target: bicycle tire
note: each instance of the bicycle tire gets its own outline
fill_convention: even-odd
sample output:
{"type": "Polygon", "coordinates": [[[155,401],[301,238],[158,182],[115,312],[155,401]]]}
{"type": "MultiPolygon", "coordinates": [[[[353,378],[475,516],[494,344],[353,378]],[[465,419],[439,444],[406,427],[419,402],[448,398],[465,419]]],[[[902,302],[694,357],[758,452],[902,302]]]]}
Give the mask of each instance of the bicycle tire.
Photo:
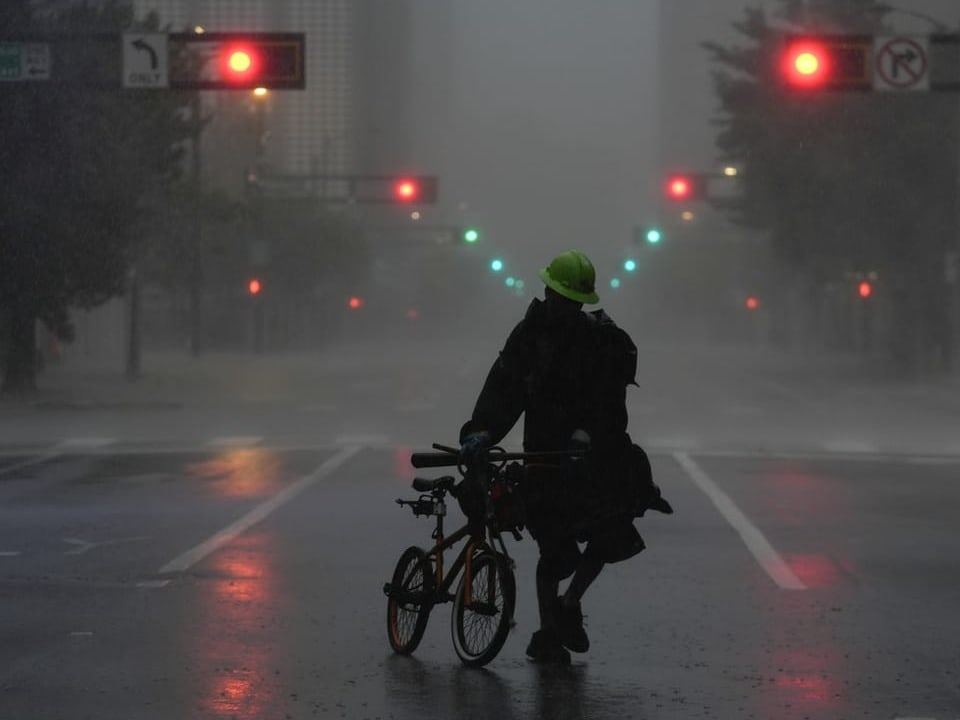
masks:
{"type": "Polygon", "coordinates": [[[404,551],[397,562],[393,575],[387,605],[387,635],[392,648],[397,654],[407,655],[412,653],[418,646],[424,634],[432,607],[435,582],[432,563],[424,549],[412,545],[404,551]]]}
{"type": "Polygon", "coordinates": [[[491,552],[481,552],[473,557],[471,564],[471,602],[469,607],[465,601],[467,580],[466,573],[462,576],[454,600],[454,605],[451,617],[451,629],[455,651],[464,665],[475,667],[484,666],[495,658],[503,646],[509,633],[513,616],[516,593],[515,578],[507,560],[499,554],[491,552]]]}

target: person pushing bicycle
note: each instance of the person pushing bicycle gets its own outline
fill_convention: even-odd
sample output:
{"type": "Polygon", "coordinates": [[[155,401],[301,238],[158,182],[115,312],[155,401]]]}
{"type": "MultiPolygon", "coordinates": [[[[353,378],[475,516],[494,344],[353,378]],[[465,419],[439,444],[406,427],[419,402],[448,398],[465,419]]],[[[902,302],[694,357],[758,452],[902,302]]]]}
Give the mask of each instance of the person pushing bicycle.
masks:
{"type": "Polygon", "coordinates": [[[521,490],[527,513],[527,525],[540,550],[535,579],[541,628],[534,632],[525,653],[536,662],[570,662],[568,649],[581,654],[589,649],[580,601],[606,564],[627,560],[646,547],[633,522],[648,508],[671,514],[672,508],[653,481],[645,453],[633,443],[627,431],[626,389],[635,382],[637,348],[629,336],[602,310],[583,312],[582,305],[598,303],[593,264],[583,252],[571,249],[556,256],[538,275],[545,284],[544,299],[534,298],[521,321],[513,329],[488,374],[470,417],[460,430],[460,458],[466,463],[475,462],[487,449],[499,443],[524,414],[524,451],[586,450],[581,459],[551,464],[527,464],[521,490]],[[572,578],[563,594],[559,594],[560,582],[572,578]]]}

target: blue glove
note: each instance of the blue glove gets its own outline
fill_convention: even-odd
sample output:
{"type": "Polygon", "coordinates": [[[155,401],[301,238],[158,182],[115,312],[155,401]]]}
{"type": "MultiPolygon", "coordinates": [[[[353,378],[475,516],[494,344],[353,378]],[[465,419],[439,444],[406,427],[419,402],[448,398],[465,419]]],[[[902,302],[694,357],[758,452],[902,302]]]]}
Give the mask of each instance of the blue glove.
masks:
{"type": "Polygon", "coordinates": [[[491,438],[489,433],[484,431],[468,433],[462,440],[460,450],[460,459],[462,463],[469,465],[475,462],[491,445],[491,438]]]}

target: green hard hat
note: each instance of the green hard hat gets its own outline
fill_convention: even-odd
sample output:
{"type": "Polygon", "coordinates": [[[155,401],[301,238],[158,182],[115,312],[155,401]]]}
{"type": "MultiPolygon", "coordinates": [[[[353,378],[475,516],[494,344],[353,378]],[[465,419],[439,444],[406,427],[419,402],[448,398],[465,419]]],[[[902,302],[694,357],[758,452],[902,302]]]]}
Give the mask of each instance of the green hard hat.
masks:
{"type": "Polygon", "coordinates": [[[540,270],[539,277],[546,285],[561,295],[576,302],[592,304],[599,302],[599,297],[595,291],[595,270],[589,258],[582,252],[575,250],[570,250],[560,254],[553,259],[547,267],[540,270]]]}

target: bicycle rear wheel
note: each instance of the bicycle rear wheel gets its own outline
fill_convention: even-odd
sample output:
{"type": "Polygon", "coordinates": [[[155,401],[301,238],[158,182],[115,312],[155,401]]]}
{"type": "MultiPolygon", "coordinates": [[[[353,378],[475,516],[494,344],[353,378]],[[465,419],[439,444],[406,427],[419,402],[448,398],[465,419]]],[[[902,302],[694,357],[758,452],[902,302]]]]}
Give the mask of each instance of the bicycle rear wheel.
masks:
{"type": "Polygon", "coordinates": [[[432,564],[426,552],[419,547],[411,546],[401,556],[396,565],[392,580],[387,589],[388,600],[387,609],[387,629],[389,642],[393,650],[400,654],[411,654],[419,644],[424,634],[433,604],[433,596],[435,584],[432,564]]]}
{"type": "Polygon", "coordinates": [[[506,559],[497,553],[481,552],[471,560],[470,597],[467,603],[468,578],[464,572],[455,596],[451,622],[451,629],[455,651],[462,662],[469,666],[483,666],[495,658],[506,641],[513,615],[516,590],[514,575],[506,559]]]}

